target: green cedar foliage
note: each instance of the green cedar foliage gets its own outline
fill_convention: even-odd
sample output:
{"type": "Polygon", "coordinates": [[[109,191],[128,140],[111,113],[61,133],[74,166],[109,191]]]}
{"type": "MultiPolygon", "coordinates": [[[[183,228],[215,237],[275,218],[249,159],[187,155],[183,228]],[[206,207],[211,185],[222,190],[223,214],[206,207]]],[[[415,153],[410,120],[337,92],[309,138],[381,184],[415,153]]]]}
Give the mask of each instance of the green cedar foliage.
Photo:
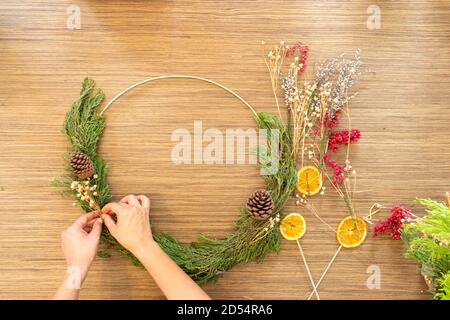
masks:
{"type": "Polygon", "coordinates": [[[427,215],[421,218],[418,218],[412,222],[404,225],[402,233],[402,238],[406,244],[406,257],[416,260],[424,267],[420,270],[433,280],[435,299],[450,299],[449,283],[450,261],[450,249],[449,245],[450,237],[450,208],[444,204],[430,199],[418,199],[417,202],[426,207],[427,215]]]}

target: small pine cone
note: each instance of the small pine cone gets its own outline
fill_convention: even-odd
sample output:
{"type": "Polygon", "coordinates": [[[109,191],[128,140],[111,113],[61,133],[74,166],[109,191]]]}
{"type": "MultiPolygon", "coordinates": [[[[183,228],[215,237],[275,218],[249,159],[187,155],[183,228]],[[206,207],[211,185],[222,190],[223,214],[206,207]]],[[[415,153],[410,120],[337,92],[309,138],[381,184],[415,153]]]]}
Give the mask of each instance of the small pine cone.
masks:
{"type": "Polygon", "coordinates": [[[78,176],[79,178],[84,179],[91,177],[94,173],[94,168],[92,160],[87,155],[80,151],[74,151],[71,156],[70,163],[70,165],[74,174],[78,176]]]}
{"type": "Polygon", "coordinates": [[[247,201],[246,208],[251,217],[257,220],[264,220],[268,218],[272,213],[274,208],[274,204],[271,195],[268,191],[264,189],[259,189],[261,190],[257,190],[250,195],[247,201]]]}

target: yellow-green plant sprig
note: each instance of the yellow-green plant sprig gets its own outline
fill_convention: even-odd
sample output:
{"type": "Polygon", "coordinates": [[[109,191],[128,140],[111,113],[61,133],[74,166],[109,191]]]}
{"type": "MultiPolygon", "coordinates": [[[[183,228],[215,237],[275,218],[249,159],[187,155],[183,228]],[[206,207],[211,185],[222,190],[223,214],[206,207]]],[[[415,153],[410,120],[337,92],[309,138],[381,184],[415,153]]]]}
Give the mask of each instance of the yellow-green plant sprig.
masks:
{"type": "Polygon", "coordinates": [[[406,245],[406,257],[415,260],[422,265],[421,271],[426,277],[428,281],[435,299],[450,299],[450,295],[448,275],[450,271],[450,208],[446,205],[430,199],[417,199],[417,202],[426,208],[427,215],[416,219],[412,222],[404,225],[402,231],[402,239],[406,245]]]}

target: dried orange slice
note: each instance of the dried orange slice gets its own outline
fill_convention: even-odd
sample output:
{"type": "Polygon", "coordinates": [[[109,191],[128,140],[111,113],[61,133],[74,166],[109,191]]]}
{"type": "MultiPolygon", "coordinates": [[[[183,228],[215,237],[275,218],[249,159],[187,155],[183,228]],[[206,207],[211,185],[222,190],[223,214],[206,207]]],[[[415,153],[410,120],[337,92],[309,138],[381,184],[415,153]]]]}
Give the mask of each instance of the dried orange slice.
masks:
{"type": "Polygon", "coordinates": [[[281,221],[280,228],[281,233],[285,239],[290,240],[296,240],[301,238],[304,234],[306,230],[306,224],[304,219],[302,215],[298,213],[292,213],[288,215],[281,221]]]}
{"type": "Polygon", "coordinates": [[[301,193],[310,196],[314,195],[320,192],[323,183],[322,180],[322,176],[319,170],[314,166],[304,166],[298,171],[297,176],[297,190],[301,193]]]}
{"type": "Polygon", "coordinates": [[[366,237],[367,233],[367,229],[366,224],[362,218],[358,217],[354,217],[348,216],[341,221],[338,226],[336,234],[337,240],[343,247],[350,248],[356,247],[362,244],[366,237]]]}

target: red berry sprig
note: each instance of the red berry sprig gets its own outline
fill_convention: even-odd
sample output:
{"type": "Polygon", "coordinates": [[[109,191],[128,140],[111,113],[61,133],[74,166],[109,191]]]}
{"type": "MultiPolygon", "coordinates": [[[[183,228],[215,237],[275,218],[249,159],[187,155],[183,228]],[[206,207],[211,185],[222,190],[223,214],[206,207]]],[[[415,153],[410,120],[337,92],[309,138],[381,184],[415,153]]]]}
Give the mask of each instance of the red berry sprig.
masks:
{"type": "Polygon", "coordinates": [[[339,116],[341,112],[341,109],[338,109],[334,114],[332,118],[330,120],[329,117],[329,112],[327,111],[324,116],[322,125],[331,129],[338,125],[339,121],[339,116]]]}
{"type": "Polygon", "coordinates": [[[333,169],[333,177],[332,184],[336,186],[336,185],[340,185],[344,181],[345,173],[344,166],[339,164],[334,160],[330,159],[329,154],[324,154],[323,158],[327,165],[332,169],[333,169]]]}
{"type": "Polygon", "coordinates": [[[389,232],[392,239],[400,239],[401,235],[401,229],[404,223],[410,219],[412,214],[410,210],[399,205],[397,205],[390,208],[391,213],[392,213],[390,217],[385,220],[380,221],[374,228],[374,237],[385,234],[389,232]]]}
{"type": "Polygon", "coordinates": [[[290,57],[295,55],[298,54],[298,59],[296,60],[299,68],[298,73],[299,75],[303,73],[307,66],[306,62],[308,55],[309,47],[299,42],[297,42],[291,46],[287,49],[285,55],[286,57],[290,57]]]}
{"type": "Polygon", "coordinates": [[[331,150],[336,153],[338,150],[340,145],[348,145],[349,143],[353,143],[358,141],[361,137],[361,133],[359,129],[351,129],[351,131],[345,130],[332,132],[332,133],[328,141],[328,150],[331,150]]]}
{"type": "MultiPolygon", "coordinates": [[[[328,153],[331,149],[335,153],[339,151],[339,146],[357,142],[361,137],[361,133],[359,129],[351,129],[350,131],[348,130],[336,131],[332,132],[328,141],[328,153]]],[[[345,166],[339,164],[334,160],[331,159],[327,152],[323,157],[325,162],[333,171],[333,178],[332,185],[340,185],[344,181],[345,175],[345,166]]]]}

